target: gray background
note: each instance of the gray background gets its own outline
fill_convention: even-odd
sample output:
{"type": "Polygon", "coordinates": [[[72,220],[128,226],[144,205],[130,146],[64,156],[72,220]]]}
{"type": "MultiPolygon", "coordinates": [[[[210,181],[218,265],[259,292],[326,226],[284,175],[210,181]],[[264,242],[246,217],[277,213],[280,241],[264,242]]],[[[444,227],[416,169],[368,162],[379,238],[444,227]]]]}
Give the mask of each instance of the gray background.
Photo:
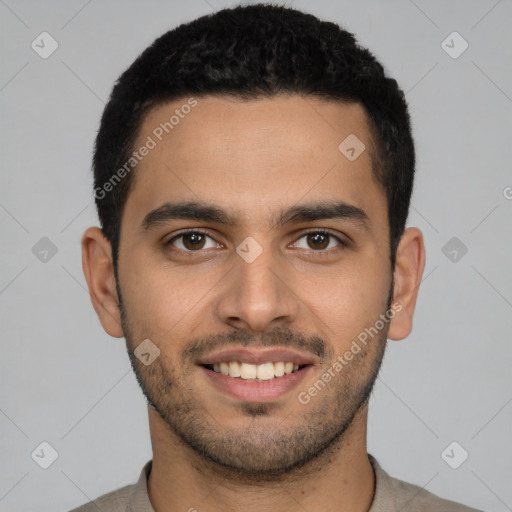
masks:
{"type": "MultiPolygon", "coordinates": [[[[220,0],[160,1],[0,1],[2,67],[0,81],[2,136],[0,207],[1,238],[0,305],[2,332],[0,425],[1,439],[0,511],[64,511],[137,479],[142,466],[151,456],[145,402],[130,369],[123,341],[110,338],[102,329],[91,305],[81,267],[80,236],[88,226],[96,224],[90,169],[93,142],[102,110],[116,78],[153,39],[178,24],[234,3],[220,0]],[[41,469],[30,456],[43,440],[51,444],[60,455],[48,469],[41,469]],[[30,46],[43,30],[49,32],[60,46],[48,59],[41,58],[30,46]],[[51,240],[58,252],[44,254],[36,244],[43,236],[51,240]]],[[[511,378],[512,282],[511,222],[512,218],[511,127],[511,36],[512,6],[510,1],[307,1],[295,0],[287,4],[337,22],[356,34],[360,42],[373,50],[406,92],[411,111],[418,156],[418,174],[409,225],[419,226],[426,238],[427,262],[412,335],[402,342],[391,341],[371,405],[368,449],[388,472],[445,497],[490,511],[512,510],[511,378]],[[458,469],[450,468],[440,454],[454,440],[470,455],[458,469]],[[456,30],[470,45],[457,59],[447,55],[441,43],[456,30]],[[442,249],[453,236],[458,246],[442,249]],[[469,250],[461,258],[462,243],[469,250]]],[[[461,447],[449,452],[451,464],[461,461],[461,447]]],[[[448,41],[454,52],[461,49],[461,40],[448,41]]]]}

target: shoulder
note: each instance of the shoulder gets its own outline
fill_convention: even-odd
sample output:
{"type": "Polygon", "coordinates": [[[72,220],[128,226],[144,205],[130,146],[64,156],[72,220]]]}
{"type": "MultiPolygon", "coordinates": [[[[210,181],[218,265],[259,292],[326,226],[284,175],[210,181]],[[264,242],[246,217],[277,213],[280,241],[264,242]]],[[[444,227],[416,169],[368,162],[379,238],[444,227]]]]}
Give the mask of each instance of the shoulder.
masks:
{"type": "Polygon", "coordinates": [[[405,512],[482,512],[475,509],[449,500],[443,499],[418,486],[393,478],[384,471],[373,457],[369,455],[370,460],[374,469],[376,478],[376,486],[374,500],[369,512],[386,512],[392,510],[399,510],[405,512]]]}
{"type": "Polygon", "coordinates": [[[92,501],[70,511],[71,512],[125,512],[129,510],[128,506],[130,494],[131,494],[135,485],[129,485],[103,495],[92,501]]]}
{"type": "Polygon", "coordinates": [[[152,465],[152,459],[145,464],[140,473],[138,481],[134,484],[128,485],[103,495],[90,502],[72,510],[69,512],[132,512],[135,510],[138,512],[154,512],[150,502],[147,490],[147,479],[150,473],[152,465]]]}

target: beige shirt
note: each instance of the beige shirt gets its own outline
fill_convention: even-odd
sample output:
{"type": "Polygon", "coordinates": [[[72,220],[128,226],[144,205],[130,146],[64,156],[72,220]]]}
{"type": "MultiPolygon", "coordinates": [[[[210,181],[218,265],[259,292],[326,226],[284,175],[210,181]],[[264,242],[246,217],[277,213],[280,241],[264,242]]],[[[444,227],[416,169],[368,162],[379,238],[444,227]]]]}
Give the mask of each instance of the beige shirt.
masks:
{"type": "MultiPolygon", "coordinates": [[[[442,499],[419,487],[391,477],[382,469],[373,457],[369,455],[370,461],[374,469],[376,481],[375,495],[370,508],[368,512],[478,512],[477,510],[454,502],[442,499]]],[[[147,489],[147,479],[151,470],[152,459],[146,463],[141,472],[139,480],[136,484],[129,485],[104,495],[89,503],[69,512],[155,512],[150,502],[147,489]]]]}

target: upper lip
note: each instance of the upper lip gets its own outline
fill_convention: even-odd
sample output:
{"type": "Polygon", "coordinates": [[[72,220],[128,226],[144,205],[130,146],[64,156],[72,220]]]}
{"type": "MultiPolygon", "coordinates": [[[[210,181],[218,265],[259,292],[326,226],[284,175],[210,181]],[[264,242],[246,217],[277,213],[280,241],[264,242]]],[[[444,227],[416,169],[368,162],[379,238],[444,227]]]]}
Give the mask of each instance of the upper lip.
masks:
{"type": "Polygon", "coordinates": [[[316,358],[310,354],[306,354],[286,348],[274,347],[267,348],[235,348],[225,349],[207,354],[198,359],[197,364],[201,365],[212,364],[217,364],[223,362],[239,361],[239,362],[257,365],[263,364],[269,362],[291,362],[298,365],[306,365],[316,363],[316,358]]]}

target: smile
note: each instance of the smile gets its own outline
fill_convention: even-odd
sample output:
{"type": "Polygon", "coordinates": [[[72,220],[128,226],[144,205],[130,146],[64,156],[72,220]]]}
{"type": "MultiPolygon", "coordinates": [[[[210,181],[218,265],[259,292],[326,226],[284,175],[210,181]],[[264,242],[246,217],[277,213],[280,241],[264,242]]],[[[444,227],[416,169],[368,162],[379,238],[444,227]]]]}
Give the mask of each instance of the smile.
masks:
{"type": "Polygon", "coordinates": [[[266,381],[281,377],[298,371],[306,365],[298,365],[290,361],[286,362],[281,361],[275,362],[270,361],[259,365],[236,361],[218,363],[211,365],[203,365],[208,369],[212,370],[217,373],[234,378],[250,381],[266,381]]]}

